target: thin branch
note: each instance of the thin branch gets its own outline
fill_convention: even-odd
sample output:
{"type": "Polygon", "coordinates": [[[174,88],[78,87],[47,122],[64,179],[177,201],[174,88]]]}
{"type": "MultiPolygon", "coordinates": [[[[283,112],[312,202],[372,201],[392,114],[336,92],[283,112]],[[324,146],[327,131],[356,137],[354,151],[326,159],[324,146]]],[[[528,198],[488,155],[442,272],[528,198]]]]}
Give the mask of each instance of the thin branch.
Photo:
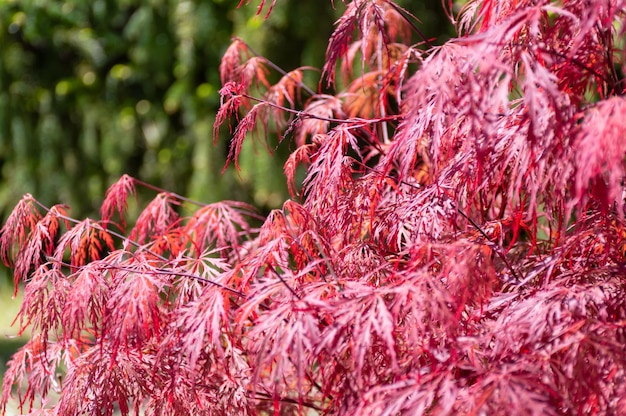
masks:
{"type": "MultiPolygon", "coordinates": [[[[211,204],[196,201],[173,192],[168,191],[164,189],[142,181],[133,177],[133,181],[137,184],[153,191],[161,193],[166,193],[172,196],[176,199],[185,202],[198,206],[202,208],[207,206],[211,204]]],[[[250,217],[262,221],[266,218],[253,211],[246,211],[246,215],[250,217]]]]}
{"type": "MultiPolygon", "coordinates": [[[[133,273],[149,273],[149,274],[186,277],[202,282],[207,283],[229,292],[243,299],[247,299],[247,296],[241,292],[211,280],[192,273],[182,272],[171,270],[150,267],[150,269],[146,270],[139,269],[126,266],[109,264],[98,265],[100,270],[118,270],[133,273]]],[[[47,256],[48,262],[58,264],[70,268],[76,268],[68,263],[59,260],[49,256],[47,256]]],[[[82,266],[78,267],[79,272],[87,266],[82,266]]]]}
{"type": "MultiPolygon", "coordinates": [[[[278,401],[286,403],[302,405],[303,406],[317,411],[321,413],[325,410],[321,407],[314,404],[309,401],[290,398],[286,397],[284,398],[279,398],[278,401]]],[[[257,392],[255,394],[258,396],[264,396],[262,397],[256,397],[256,400],[263,401],[272,401],[275,399],[267,393],[257,392]]]]}
{"type": "Polygon", "coordinates": [[[296,110],[279,105],[244,93],[239,96],[255,101],[259,103],[263,103],[271,107],[297,115],[298,117],[315,119],[330,122],[344,124],[356,124],[360,123],[364,125],[399,120],[404,120],[404,115],[391,115],[378,118],[366,119],[358,117],[347,119],[337,119],[320,116],[300,110],[296,110]]]}
{"type": "MultiPolygon", "coordinates": [[[[305,253],[311,263],[315,261],[312,256],[309,252],[302,244],[299,237],[295,232],[287,220],[285,223],[293,242],[305,253]]],[[[315,242],[322,260],[324,261],[332,275],[336,281],[338,280],[330,262],[327,257],[323,252],[322,248],[317,239],[314,239],[315,242]]],[[[321,269],[316,265],[316,267],[320,273],[321,278],[327,283],[328,282],[321,269]]]]}
{"type": "MultiPolygon", "coordinates": [[[[460,214],[469,221],[472,226],[477,229],[480,234],[490,243],[489,246],[492,247],[500,259],[504,262],[514,279],[519,282],[520,278],[498,245],[494,243],[479,225],[463,212],[449,196],[446,196],[450,201],[458,212],[460,214]]],[[[377,174],[396,180],[400,183],[415,189],[421,189],[419,186],[391,176],[366,165],[360,162],[356,161],[356,163],[377,174]]]]}
{"type": "MultiPolygon", "coordinates": [[[[94,221],[93,225],[95,230],[105,232],[114,236],[146,253],[150,254],[163,261],[169,263],[170,259],[167,258],[134,241],[123,235],[103,228],[98,222],[94,221]]],[[[167,271],[163,269],[155,268],[154,271],[158,274],[166,274],[192,278],[192,279],[217,286],[238,296],[245,299],[246,297],[243,293],[230,288],[213,281],[191,273],[177,272],[167,271]]],[[[78,225],[81,222],[73,218],[57,213],[54,214],[61,219],[78,225]]],[[[52,262],[56,262],[64,266],[74,268],[76,267],[56,259],[49,257],[48,260],[52,262]]],[[[117,268],[121,270],[125,270],[124,266],[114,265],[106,265],[101,268],[117,268]]],[[[47,212],[52,211],[48,207],[35,200],[35,203],[47,212]]],[[[129,269],[125,271],[137,272],[137,270],[129,269]]],[[[79,266],[79,270],[85,266],[79,266]]]]}
{"type": "MultiPolygon", "coordinates": [[[[302,89],[312,96],[317,94],[312,90],[305,84],[301,81],[299,81],[291,76],[287,72],[277,65],[265,57],[257,53],[250,45],[243,41],[242,41],[246,46],[246,48],[256,56],[261,57],[268,63],[268,65],[284,76],[289,76],[289,78],[296,82],[302,89]]],[[[304,69],[317,69],[310,67],[301,67],[304,69]]]]}
{"type": "MultiPolygon", "coordinates": [[[[383,72],[382,61],[382,37],[379,35],[377,45],[377,52],[378,70],[380,74],[384,73],[383,72]]],[[[385,120],[380,127],[382,131],[383,137],[383,144],[389,144],[390,142],[389,135],[387,129],[387,123],[385,120]]],[[[385,117],[386,115],[385,104],[385,100],[384,95],[381,94],[379,102],[380,116],[385,117]]],[[[382,75],[379,75],[379,79],[381,83],[384,83],[382,75]]]]}
{"type": "Polygon", "coordinates": [[[180,200],[200,207],[204,207],[208,205],[207,203],[199,202],[175,193],[166,190],[140,180],[133,177],[135,183],[153,191],[161,193],[166,193],[180,200]]]}
{"type": "MultiPolygon", "coordinates": [[[[130,239],[126,236],[117,232],[103,228],[100,222],[94,220],[93,225],[95,230],[104,232],[118,238],[124,242],[129,244],[156,257],[161,260],[169,263],[169,259],[152,251],[145,246],[147,245],[142,245],[130,239]]],[[[80,224],[82,221],[61,214],[57,212],[54,215],[58,218],[74,224],[80,224]]],[[[47,212],[52,211],[48,207],[36,200],[35,201],[36,204],[47,212]]]]}
{"type": "Polygon", "coordinates": [[[427,37],[424,34],[409,18],[410,17],[418,21],[420,20],[415,16],[405,9],[396,4],[394,1],[386,0],[384,1],[397,11],[405,20],[411,27],[414,32],[418,34],[423,41],[428,47],[432,49],[434,47],[427,37]]]}
{"type": "Polygon", "coordinates": [[[300,300],[302,300],[302,297],[296,293],[294,289],[289,286],[289,285],[283,278],[274,268],[271,264],[267,264],[266,267],[275,274],[278,279],[282,282],[284,286],[288,288],[288,289],[294,296],[300,300]]]}
{"type": "Polygon", "coordinates": [[[540,51],[557,57],[565,60],[592,74],[596,78],[608,84],[611,84],[610,80],[603,75],[596,71],[592,68],[579,61],[579,60],[573,57],[570,57],[562,53],[553,50],[549,50],[545,48],[539,48],[540,51]]]}
{"type": "Polygon", "coordinates": [[[457,210],[465,219],[469,221],[472,226],[477,229],[480,234],[488,241],[496,253],[505,264],[511,273],[514,279],[518,282],[521,280],[499,246],[493,242],[480,226],[468,216],[459,208],[454,203],[454,201],[451,201],[455,206],[457,210]]]}

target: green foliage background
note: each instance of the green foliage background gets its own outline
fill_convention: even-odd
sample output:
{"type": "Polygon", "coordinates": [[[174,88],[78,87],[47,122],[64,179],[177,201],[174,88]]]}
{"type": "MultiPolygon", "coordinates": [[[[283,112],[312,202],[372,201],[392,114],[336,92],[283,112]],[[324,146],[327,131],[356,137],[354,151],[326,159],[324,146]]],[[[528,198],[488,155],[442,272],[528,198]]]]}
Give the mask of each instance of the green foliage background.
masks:
{"type": "MultiPolygon", "coordinates": [[[[286,197],[281,159],[289,149],[287,143],[277,149],[278,158],[271,157],[262,146],[248,144],[242,155],[240,174],[230,169],[222,174],[228,143],[226,135],[213,147],[212,126],[218,103],[219,77],[217,71],[221,57],[233,34],[242,37],[261,53],[287,70],[303,65],[321,67],[332,24],[343,8],[343,4],[317,0],[279,1],[268,21],[255,17],[257,2],[236,10],[238,0],[15,0],[0,2],[0,216],[4,218],[21,195],[28,192],[46,204],[63,202],[73,207],[73,215],[80,217],[95,212],[108,186],[124,173],[169,190],[206,202],[224,199],[247,200],[264,209],[279,206],[286,197]]],[[[440,34],[443,20],[440,3],[426,5],[406,0],[403,5],[422,18],[426,32],[440,34]]],[[[315,81],[318,74],[312,72],[308,76],[315,81]]]]}
{"type": "Polygon", "coordinates": [[[280,165],[272,162],[266,152],[257,152],[249,158],[262,181],[243,181],[232,171],[221,174],[226,152],[227,137],[213,147],[212,126],[218,103],[219,76],[217,70],[221,56],[237,27],[246,32],[261,19],[251,19],[254,8],[235,11],[236,1],[107,0],[31,1],[0,2],[0,157],[2,180],[0,184],[0,209],[5,213],[23,193],[30,192],[46,204],[62,202],[71,204],[77,217],[95,211],[107,187],[125,172],[158,186],[208,202],[225,198],[250,199],[261,205],[276,205],[281,199],[280,165]]]}

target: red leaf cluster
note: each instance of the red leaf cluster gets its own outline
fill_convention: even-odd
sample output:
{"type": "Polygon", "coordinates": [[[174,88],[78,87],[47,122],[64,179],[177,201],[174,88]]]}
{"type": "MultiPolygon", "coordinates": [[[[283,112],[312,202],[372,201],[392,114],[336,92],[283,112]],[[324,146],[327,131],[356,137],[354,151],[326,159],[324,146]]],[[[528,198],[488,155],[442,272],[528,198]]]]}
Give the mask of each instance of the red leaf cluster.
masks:
{"type": "MultiPolygon", "coordinates": [[[[613,415],[626,413],[626,183],[624,2],[471,0],[456,15],[450,11],[460,37],[434,47],[421,37],[412,15],[389,0],[348,0],[329,43],[322,79],[334,94],[316,93],[303,83],[303,67],[287,72],[254,53],[243,40],[235,38],[220,67],[222,105],[214,128],[232,121],[229,161],[237,161],[243,141],[254,133],[294,139],[295,147],[284,168],[293,198],[263,219],[249,206],[231,201],[197,207],[189,213],[187,199],[159,189],[127,236],[112,230],[115,217],[124,231],[126,200],[142,182],[125,176],[107,192],[99,219],[73,220],[61,205],[47,209],[28,194],[18,204],[2,229],[0,252],[3,263],[14,268],[16,285],[25,283],[24,301],[18,317],[22,331],[29,327],[36,336],[13,356],[3,381],[2,405],[14,395],[30,413],[55,390],[60,400],[49,405],[51,414],[81,414],[216,415],[482,415],[613,415]],[[281,80],[271,85],[268,71],[279,71],[281,80]],[[303,183],[296,183],[300,166],[306,169],[303,183]]],[[[269,13],[276,2],[261,1],[257,11],[269,13]]]]}

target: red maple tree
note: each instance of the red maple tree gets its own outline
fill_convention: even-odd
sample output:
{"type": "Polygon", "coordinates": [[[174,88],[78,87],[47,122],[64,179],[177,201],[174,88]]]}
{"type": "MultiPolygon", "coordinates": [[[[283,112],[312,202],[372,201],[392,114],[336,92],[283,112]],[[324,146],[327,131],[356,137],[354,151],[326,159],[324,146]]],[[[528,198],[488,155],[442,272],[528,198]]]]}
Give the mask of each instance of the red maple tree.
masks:
{"type": "MultiPolygon", "coordinates": [[[[65,206],[44,207],[28,194],[17,205],[1,232],[2,261],[15,269],[15,285],[26,284],[18,322],[35,335],[11,360],[3,382],[2,405],[13,395],[33,414],[80,414],[217,415],[309,414],[332,415],[613,415],[626,413],[626,231],[624,219],[626,150],[625,47],[625,2],[617,0],[574,0],[548,1],[470,0],[459,13],[449,12],[459,36],[438,47],[421,38],[416,18],[390,0],[349,0],[330,40],[319,88],[303,85],[303,67],[286,73],[250,49],[242,39],[235,39],[220,65],[222,104],[215,129],[230,123],[232,135],[229,160],[236,163],[243,142],[252,133],[278,132],[281,139],[293,140],[293,151],[284,168],[293,198],[264,218],[246,204],[229,201],[188,209],[194,202],[161,189],[128,231],[124,217],[127,199],[142,182],[125,175],[107,191],[99,220],[70,218],[65,206]],[[53,390],[60,398],[46,410],[37,410],[53,390]],[[307,169],[301,186],[295,179],[299,165],[307,169]],[[282,79],[272,85],[270,71],[278,71],[282,79]]],[[[259,13],[270,13],[274,2],[260,2],[259,13]]]]}

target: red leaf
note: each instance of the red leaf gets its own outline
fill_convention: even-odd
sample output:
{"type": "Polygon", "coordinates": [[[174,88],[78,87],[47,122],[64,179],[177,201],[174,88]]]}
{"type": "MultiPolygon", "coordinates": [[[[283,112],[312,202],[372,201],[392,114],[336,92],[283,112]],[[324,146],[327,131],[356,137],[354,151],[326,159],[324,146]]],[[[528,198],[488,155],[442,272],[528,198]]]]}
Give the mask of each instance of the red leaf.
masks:
{"type": "Polygon", "coordinates": [[[14,279],[17,291],[17,283],[26,281],[28,276],[29,271],[35,269],[48,260],[47,257],[52,255],[55,250],[56,244],[56,239],[59,229],[59,219],[63,220],[69,229],[69,225],[66,220],[66,206],[58,205],[51,208],[48,212],[31,230],[28,236],[28,240],[22,246],[17,256],[15,267],[14,279]]]}
{"type": "Polygon", "coordinates": [[[246,204],[233,201],[225,201],[207,205],[201,208],[190,218],[185,226],[184,233],[193,244],[197,254],[199,254],[213,247],[222,252],[222,256],[226,256],[228,252],[226,249],[235,251],[239,249],[241,242],[242,236],[248,236],[252,231],[245,217],[248,216],[256,216],[255,211],[252,207],[246,204]]]}
{"type": "Polygon", "coordinates": [[[3,263],[10,268],[14,263],[15,254],[27,239],[31,231],[41,219],[41,215],[37,208],[35,199],[29,194],[25,194],[10,214],[0,232],[2,236],[0,240],[1,255],[3,263]]]}
{"type": "MultiPolygon", "coordinates": [[[[248,101],[241,95],[244,92],[245,88],[243,84],[232,82],[227,82],[220,90],[220,107],[215,120],[213,131],[214,141],[217,141],[220,126],[227,120],[234,116],[238,121],[239,113],[238,115],[239,108],[248,101]]],[[[232,133],[232,127],[229,121],[229,126],[232,133]]]]}
{"type": "Polygon", "coordinates": [[[230,82],[241,83],[240,74],[241,76],[241,62],[251,54],[246,45],[240,38],[235,37],[223,56],[220,65],[219,69],[221,82],[224,86],[230,82]]]}
{"type": "Polygon", "coordinates": [[[101,258],[106,249],[113,250],[114,246],[112,237],[100,224],[90,219],[87,219],[80,222],[70,229],[62,236],[57,245],[54,253],[54,257],[57,262],[62,263],[68,250],[70,263],[73,267],[78,267],[101,258]]]}
{"type": "Polygon", "coordinates": [[[129,235],[129,239],[139,244],[143,243],[147,240],[158,238],[166,233],[169,228],[178,220],[179,216],[173,208],[173,205],[179,204],[172,194],[164,192],[157,195],[142,212],[138,218],[135,226],[131,231],[129,235]]]}
{"type": "Polygon", "coordinates": [[[313,145],[304,145],[299,147],[296,151],[292,152],[291,154],[285,163],[284,168],[285,175],[287,178],[288,184],[288,188],[291,196],[294,197],[298,194],[296,187],[295,179],[297,168],[300,164],[310,163],[310,155],[313,151],[313,145]]]}
{"type": "Polygon", "coordinates": [[[134,179],[127,175],[123,175],[119,180],[108,189],[100,210],[103,223],[107,224],[114,214],[114,211],[118,213],[123,227],[125,228],[126,223],[125,218],[125,214],[127,207],[127,200],[129,196],[135,194],[135,186],[134,179]]]}

